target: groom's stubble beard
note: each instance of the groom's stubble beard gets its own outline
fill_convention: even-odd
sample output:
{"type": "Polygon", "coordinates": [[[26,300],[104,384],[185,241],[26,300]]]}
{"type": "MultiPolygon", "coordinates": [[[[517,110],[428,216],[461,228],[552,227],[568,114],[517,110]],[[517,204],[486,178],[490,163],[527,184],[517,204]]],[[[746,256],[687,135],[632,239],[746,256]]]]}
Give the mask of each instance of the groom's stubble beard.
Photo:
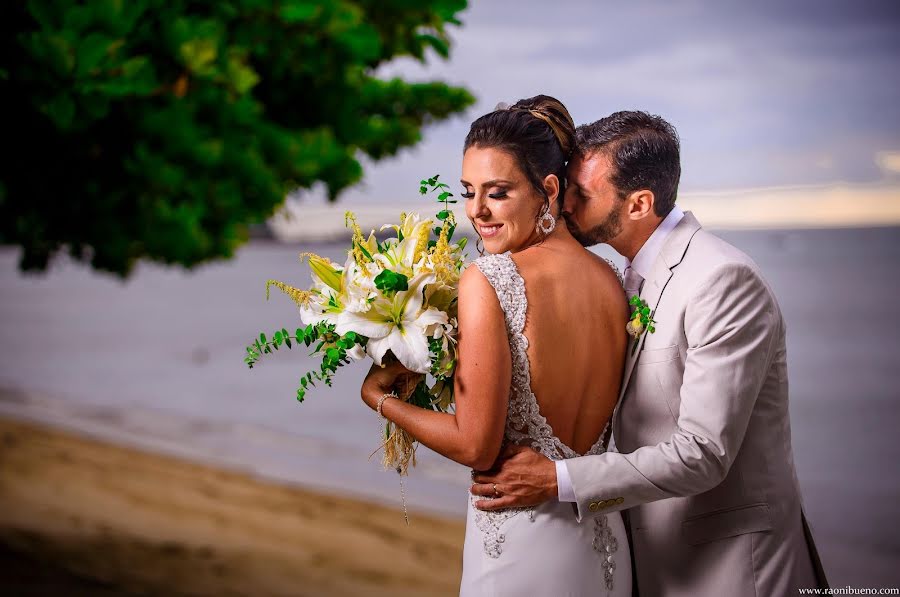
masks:
{"type": "Polygon", "coordinates": [[[614,207],[602,222],[587,230],[582,230],[575,225],[569,217],[564,218],[569,231],[572,235],[582,246],[587,247],[603,243],[608,243],[622,232],[623,226],[622,226],[620,209],[621,205],[621,200],[614,207]]]}

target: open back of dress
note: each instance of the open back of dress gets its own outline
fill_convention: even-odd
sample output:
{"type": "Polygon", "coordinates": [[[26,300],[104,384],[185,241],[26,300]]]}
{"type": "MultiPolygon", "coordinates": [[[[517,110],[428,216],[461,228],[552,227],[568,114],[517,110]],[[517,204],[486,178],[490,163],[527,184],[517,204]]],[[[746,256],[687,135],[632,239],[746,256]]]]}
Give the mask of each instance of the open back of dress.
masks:
{"type": "MultiPolygon", "coordinates": [[[[461,595],[603,595],[623,596],[631,594],[630,560],[625,542],[624,528],[619,514],[598,514],[590,520],[577,521],[572,503],[550,502],[536,508],[516,508],[490,512],[474,509],[475,496],[470,496],[467,522],[461,595]],[[624,570],[621,574],[613,574],[618,566],[624,570]]],[[[527,337],[523,334],[528,306],[525,283],[509,253],[481,257],[474,263],[494,288],[505,317],[511,355],[512,373],[508,410],[503,443],[529,446],[553,461],[581,456],[557,438],[540,409],[532,388],[527,337]]],[[[604,451],[608,425],[585,455],[600,455],[604,451]]]]}

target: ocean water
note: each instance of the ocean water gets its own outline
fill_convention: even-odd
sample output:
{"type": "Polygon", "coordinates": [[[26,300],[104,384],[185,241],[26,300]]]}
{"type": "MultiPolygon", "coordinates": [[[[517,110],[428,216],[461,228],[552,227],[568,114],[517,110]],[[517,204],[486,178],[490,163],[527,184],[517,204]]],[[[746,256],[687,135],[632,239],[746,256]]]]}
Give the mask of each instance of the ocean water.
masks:
{"type": "MultiPolygon", "coordinates": [[[[208,265],[192,272],[145,263],[124,283],[61,258],[46,276],[26,276],[16,271],[17,249],[0,247],[0,414],[42,422],[134,446],[190,458],[312,488],[396,504],[401,502],[397,474],[380,469],[379,456],[369,457],[378,446],[380,428],[375,415],[360,402],[358,390],[368,365],[345,366],[334,387],[311,391],[302,405],[293,398],[300,376],[314,365],[304,351],[278,351],[250,371],[243,363],[244,348],[261,332],[300,325],[293,303],[275,289],[266,303],[264,285],[269,277],[306,287],[308,271],[297,259],[300,251],[314,251],[342,261],[343,242],[290,247],[259,239],[242,248],[233,261],[208,265]]],[[[895,563],[900,555],[900,480],[898,476],[900,412],[900,323],[893,312],[900,299],[900,228],[717,232],[753,257],[772,284],[787,320],[793,445],[806,508],[834,586],[900,586],[895,563]]],[[[464,513],[469,474],[467,470],[420,447],[418,465],[404,483],[410,508],[460,516],[464,513]]],[[[621,264],[622,259],[605,247],[597,251],[621,264]]]]}

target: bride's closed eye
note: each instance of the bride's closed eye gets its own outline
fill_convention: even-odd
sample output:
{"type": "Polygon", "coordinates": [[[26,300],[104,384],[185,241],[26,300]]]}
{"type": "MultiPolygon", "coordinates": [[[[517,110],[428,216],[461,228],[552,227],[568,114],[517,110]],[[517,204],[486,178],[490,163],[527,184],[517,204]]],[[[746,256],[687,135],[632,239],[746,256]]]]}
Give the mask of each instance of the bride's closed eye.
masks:
{"type": "MultiPolygon", "coordinates": [[[[493,193],[489,193],[488,197],[492,199],[501,199],[507,197],[507,189],[501,189],[493,193]]],[[[474,198],[476,192],[472,191],[468,191],[466,192],[462,192],[460,196],[466,199],[474,198]]]]}

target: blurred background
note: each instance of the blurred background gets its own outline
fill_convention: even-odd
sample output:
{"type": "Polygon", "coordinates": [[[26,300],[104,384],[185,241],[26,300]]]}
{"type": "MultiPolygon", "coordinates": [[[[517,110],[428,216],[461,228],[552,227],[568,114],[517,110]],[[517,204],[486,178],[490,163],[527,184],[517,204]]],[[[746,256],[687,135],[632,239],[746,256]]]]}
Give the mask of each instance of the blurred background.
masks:
{"type": "MultiPolygon", "coordinates": [[[[897,369],[900,364],[900,327],[890,311],[900,298],[900,9],[893,0],[594,2],[395,0],[257,1],[47,0],[9,3],[0,8],[0,92],[4,99],[0,189],[0,585],[6,594],[129,595],[147,594],[350,595],[455,594],[458,582],[468,471],[420,447],[419,464],[403,484],[411,525],[404,522],[398,477],[369,455],[377,448],[378,421],[357,397],[365,365],[343,369],[333,389],[313,390],[302,405],[293,398],[300,376],[316,364],[301,351],[268,356],[251,372],[243,365],[244,348],[261,332],[299,325],[295,307],[285,296],[264,297],[267,278],[305,287],[310,276],[297,254],[308,250],[342,261],[346,246],[343,211],[354,210],[365,230],[395,221],[401,211],[433,209],[417,195],[418,180],[438,173],[457,192],[462,142],[471,121],[496,105],[545,92],[563,101],[579,124],[623,108],[661,114],[678,129],[682,144],[681,206],[756,260],[774,287],[787,321],[794,453],[807,513],[833,587],[898,587],[900,500],[897,369]]],[[[593,250],[621,264],[622,258],[603,245],[593,250]]]]}

